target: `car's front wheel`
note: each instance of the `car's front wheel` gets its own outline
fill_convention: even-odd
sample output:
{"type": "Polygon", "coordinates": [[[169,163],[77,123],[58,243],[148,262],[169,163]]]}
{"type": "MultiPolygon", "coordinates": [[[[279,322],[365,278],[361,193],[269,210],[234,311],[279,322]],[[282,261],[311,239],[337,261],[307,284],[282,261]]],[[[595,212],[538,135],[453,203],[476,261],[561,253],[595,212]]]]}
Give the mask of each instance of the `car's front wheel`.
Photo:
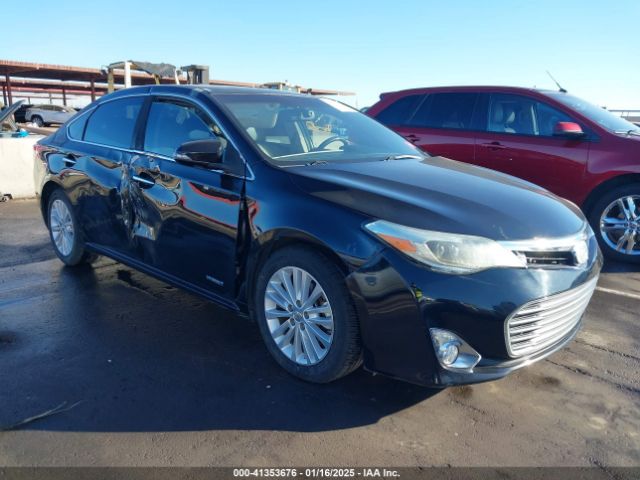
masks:
{"type": "Polygon", "coordinates": [[[77,219],[74,214],[72,206],[69,200],[62,190],[56,190],[51,195],[49,199],[47,213],[47,224],[54,249],[58,257],[68,266],[74,266],[83,263],[90,263],[96,256],[86,251],[77,219]]]}
{"type": "Polygon", "coordinates": [[[597,236],[599,244],[604,254],[610,259],[640,263],[640,184],[635,183],[621,186],[609,191],[597,200],[590,212],[589,219],[591,225],[597,236]]]}
{"type": "Polygon", "coordinates": [[[33,115],[30,121],[38,127],[42,127],[44,126],[44,122],[42,118],[40,116],[36,115],[33,115]]]}
{"type": "Polygon", "coordinates": [[[345,284],[343,274],[335,264],[323,255],[308,247],[294,247],[279,250],[266,261],[257,277],[253,307],[260,331],[267,348],[278,364],[293,375],[310,382],[326,383],[346,375],[358,367],[361,361],[361,349],[358,318],[345,284]]]}

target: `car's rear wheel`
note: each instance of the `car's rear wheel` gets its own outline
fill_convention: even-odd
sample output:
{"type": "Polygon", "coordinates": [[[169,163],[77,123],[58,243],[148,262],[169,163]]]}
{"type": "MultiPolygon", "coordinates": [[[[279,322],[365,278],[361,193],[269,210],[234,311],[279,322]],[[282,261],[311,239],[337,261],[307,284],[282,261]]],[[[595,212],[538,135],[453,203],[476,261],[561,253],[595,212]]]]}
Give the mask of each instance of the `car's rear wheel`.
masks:
{"type": "Polygon", "coordinates": [[[56,190],[51,195],[49,199],[47,213],[47,223],[49,230],[51,240],[57,255],[66,265],[73,266],[91,262],[96,256],[86,251],[79,225],[76,219],[70,202],[62,190],[56,190]]]}
{"type": "Polygon", "coordinates": [[[44,126],[44,122],[42,118],[40,116],[36,115],[34,115],[33,117],[32,115],[31,122],[34,124],[39,127],[43,127],[44,126]]]}
{"type": "Polygon", "coordinates": [[[621,186],[608,192],[597,200],[590,212],[589,219],[593,229],[596,233],[600,247],[607,257],[615,260],[640,263],[640,183],[634,183],[621,186]]]}
{"type": "Polygon", "coordinates": [[[280,250],[268,259],[259,272],[256,284],[253,307],[262,336],[268,350],[280,366],[293,375],[311,382],[326,383],[346,375],[359,366],[361,359],[361,349],[358,318],[345,284],[343,275],[339,268],[323,255],[307,247],[293,247],[280,250]]]}

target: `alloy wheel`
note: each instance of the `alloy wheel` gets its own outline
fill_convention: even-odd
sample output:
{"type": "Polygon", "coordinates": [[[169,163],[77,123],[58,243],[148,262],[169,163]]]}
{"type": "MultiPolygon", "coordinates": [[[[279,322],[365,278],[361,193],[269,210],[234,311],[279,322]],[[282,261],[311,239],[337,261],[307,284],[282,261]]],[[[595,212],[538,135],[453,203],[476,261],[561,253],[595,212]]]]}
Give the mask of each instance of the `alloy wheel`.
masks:
{"type": "Polygon", "coordinates": [[[70,211],[67,206],[62,200],[57,199],[51,204],[49,223],[54,243],[58,251],[65,257],[70,255],[73,249],[75,235],[73,222],[70,211]]]}
{"type": "Polygon", "coordinates": [[[631,255],[640,255],[640,195],[628,195],[617,199],[610,204],[603,212],[600,219],[600,233],[605,243],[614,250],[622,254],[631,255]]]}
{"type": "Polygon", "coordinates": [[[283,354],[298,365],[315,365],[324,359],[329,351],[334,337],[334,324],[332,308],[324,289],[315,278],[306,271],[298,267],[288,266],[279,269],[271,277],[267,285],[264,300],[265,316],[268,328],[275,343],[283,354]]]}

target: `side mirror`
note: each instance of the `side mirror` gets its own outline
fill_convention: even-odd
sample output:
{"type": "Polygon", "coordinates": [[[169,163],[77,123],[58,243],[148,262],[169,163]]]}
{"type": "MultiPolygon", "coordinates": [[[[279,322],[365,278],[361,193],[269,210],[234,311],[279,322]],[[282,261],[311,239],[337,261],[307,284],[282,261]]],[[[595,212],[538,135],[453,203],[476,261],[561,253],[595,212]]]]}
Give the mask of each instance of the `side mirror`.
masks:
{"type": "Polygon", "coordinates": [[[580,125],[574,122],[561,122],[556,123],[554,127],[553,136],[560,136],[572,138],[579,138],[584,136],[585,134],[580,125]]]}
{"type": "Polygon", "coordinates": [[[198,140],[186,142],[178,148],[174,157],[175,161],[182,164],[206,168],[219,168],[222,161],[224,148],[220,139],[216,138],[209,138],[211,139],[198,140]]]}

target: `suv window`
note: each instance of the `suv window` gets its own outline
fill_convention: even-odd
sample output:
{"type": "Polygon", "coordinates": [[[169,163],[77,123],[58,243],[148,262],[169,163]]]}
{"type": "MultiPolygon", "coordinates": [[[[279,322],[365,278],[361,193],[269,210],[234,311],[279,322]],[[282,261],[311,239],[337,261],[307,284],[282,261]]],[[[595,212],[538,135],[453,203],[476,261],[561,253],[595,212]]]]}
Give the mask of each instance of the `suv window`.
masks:
{"type": "Polygon", "coordinates": [[[133,134],[140,109],[144,101],[142,97],[133,97],[114,100],[98,107],[88,120],[84,136],[85,141],[122,148],[130,148],[133,140],[133,134]]]}
{"type": "Polygon", "coordinates": [[[158,100],[153,102],[150,109],[146,127],[144,143],[144,150],[153,153],[173,157],[178,147],[186,142],[214,137],[217,128],[204,112],[194,106],[179,102],[163,100],[158,100]]]}
{"type": "Polygon", "coordinates": [[[551,106],[528,97],[510,94],[492,94],[489,103],[487,130],[493,132],[552,137],[555,124],[560,121],[575,121],[567,115],[551,106]]]}
{"type": "Polygon", "coordinates": [[[395,101],[375,116],[376,120],[377,120],[385,125],[407,125],[414,112],[424,97],[424,95],[407,95],[395,101]]]}
{"type": "Polygon", "coordinates": [[[438,93],[429,95],[427,99],[418,110],[410,123],[415,126],[427,128],[471,129],[474,109],[478,94],[470,92],[465,92],[453,93],[438,93]]]}

